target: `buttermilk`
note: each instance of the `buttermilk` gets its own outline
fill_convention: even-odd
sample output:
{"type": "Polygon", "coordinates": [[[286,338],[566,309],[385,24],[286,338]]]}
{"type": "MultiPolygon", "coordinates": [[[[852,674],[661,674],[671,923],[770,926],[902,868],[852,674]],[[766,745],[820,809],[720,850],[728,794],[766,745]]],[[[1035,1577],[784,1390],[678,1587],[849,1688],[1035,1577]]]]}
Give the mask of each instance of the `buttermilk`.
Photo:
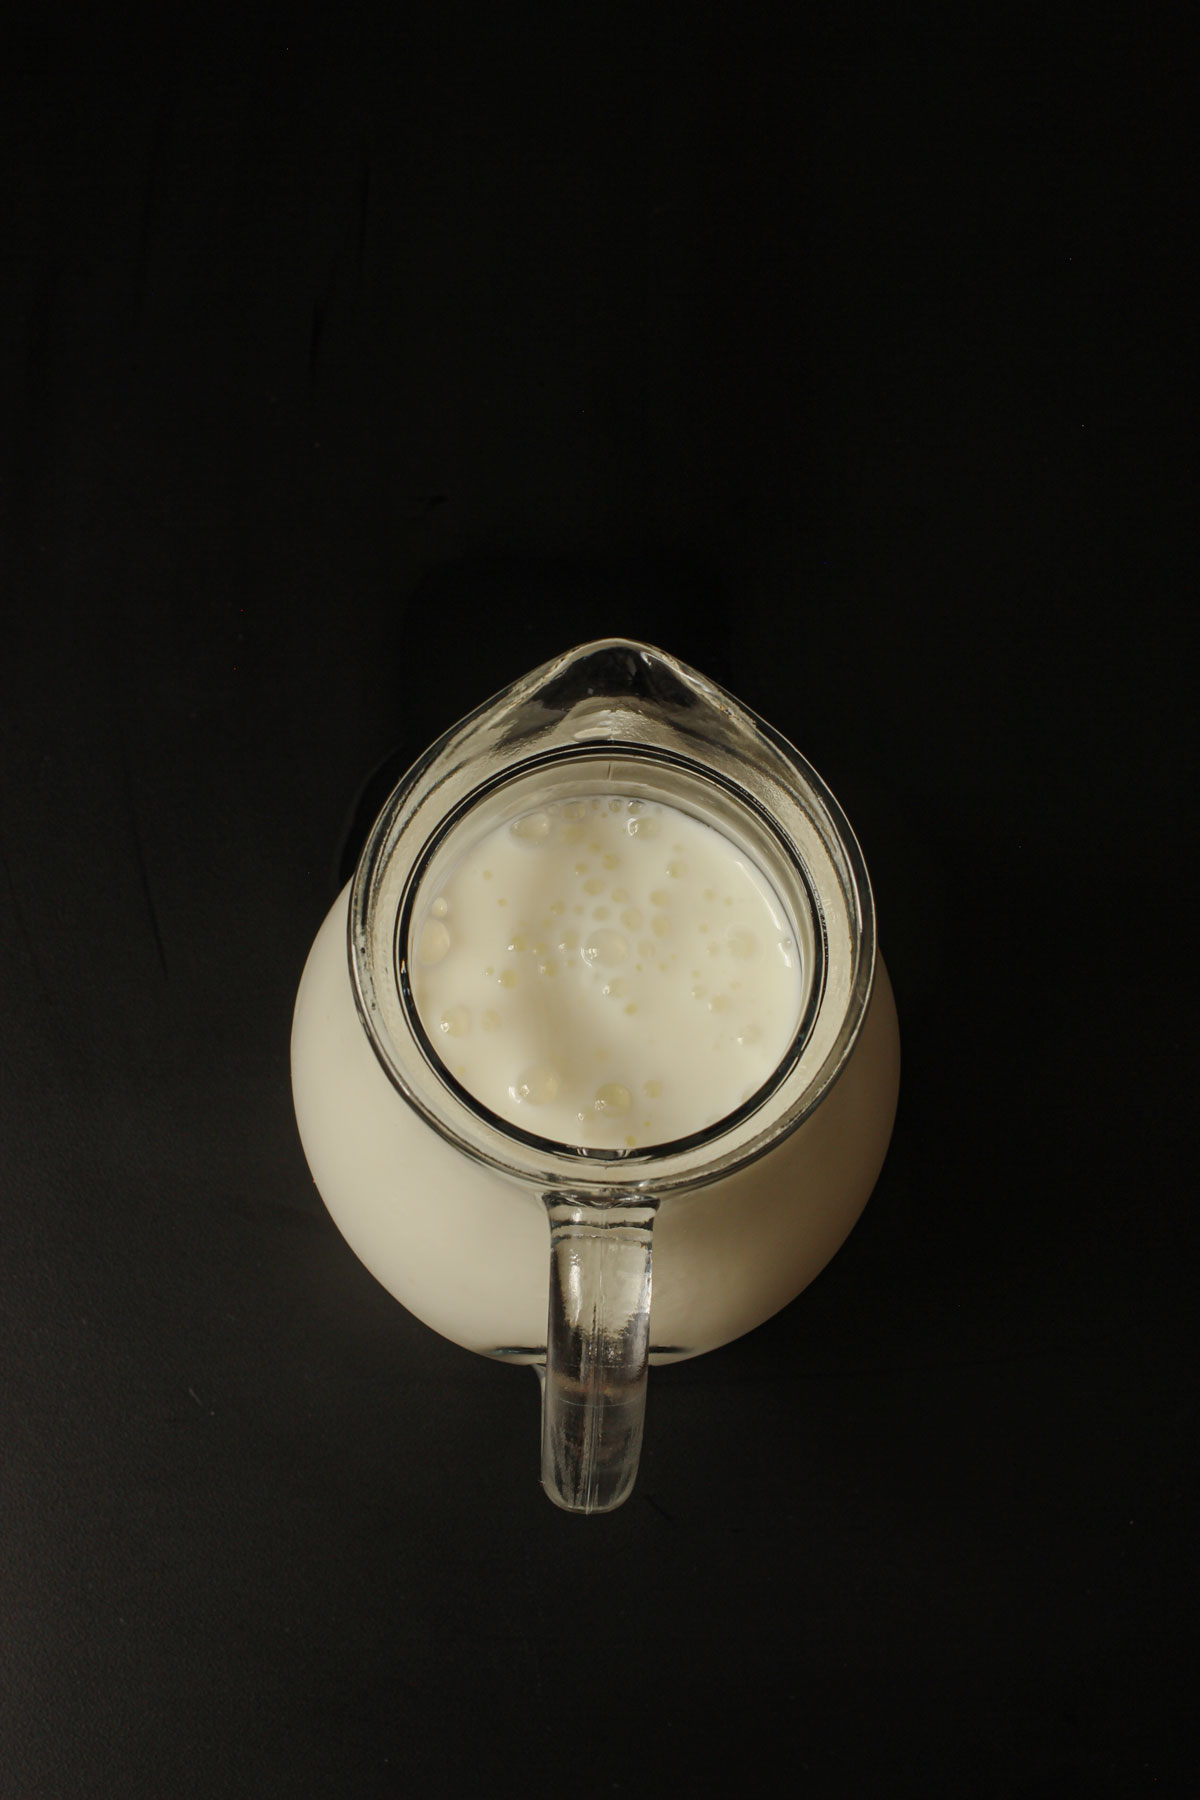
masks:
{"type": "Polygon", "coordinates": [[[493,829],[466,850],[435,889],[418,897],[409,958],[413,996],[424,1031],[447,1069],[487,1110],[541,1138],[588,1148],[629,1148],[665,1144],[711,1127],[755,1094],[786,1055],[799,1023],[803,978],[794,931],[778,895],[754,862],[715,827],[672,806],[605,794],[557,802],[493,829]]]}

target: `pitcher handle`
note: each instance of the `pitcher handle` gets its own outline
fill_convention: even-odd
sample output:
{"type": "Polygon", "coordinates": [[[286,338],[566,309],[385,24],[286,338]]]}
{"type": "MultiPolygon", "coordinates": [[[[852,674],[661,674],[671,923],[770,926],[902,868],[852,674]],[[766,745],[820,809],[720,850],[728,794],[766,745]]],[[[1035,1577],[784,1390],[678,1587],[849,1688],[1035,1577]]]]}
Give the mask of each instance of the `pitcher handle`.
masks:
{"type": "Polygon", "coordinates": [[[542,1398],[542,1483],[551,1499],[564,1510],[587,1513],[613,1510],[627,1498],[635,1482],[642,1443],[648,1362],[651,1289],[651,1243],[656,1204],[586,1204],[576,1199],[547,1196],[551,1240],[546,1372],[542,1398]]]}

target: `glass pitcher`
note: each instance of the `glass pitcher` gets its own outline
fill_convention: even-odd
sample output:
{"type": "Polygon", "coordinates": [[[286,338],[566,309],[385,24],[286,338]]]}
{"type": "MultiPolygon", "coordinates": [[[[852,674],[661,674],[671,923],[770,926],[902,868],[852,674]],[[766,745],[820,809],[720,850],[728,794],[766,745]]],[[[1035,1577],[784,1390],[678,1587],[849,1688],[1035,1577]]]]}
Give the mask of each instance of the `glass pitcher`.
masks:
{"type": "Polygon", "coordinates": [[[551,1499],[570,1512],[610,1511],[631,1493],[641,1448],[648,1365],[691,1357],[742,1336],[796,1296],[843,1243],[871,1193],[890,1141],[899,1081],[899,1036],[890,983],[877,951],[871,887],[857,842],[833,796],[789,743],[712,682],[659,650],[615,638],[577,647],[537,669],[455,726],[403,777],[374,825],[353,877],[321,927],[302,976],[292,1028],[293,1097],[304,1150],[319,1191],[344,1237],[373,1274],[413,1314],[459,1344],[492,1357],[534,1365],[542,1379],[542,1482],[551,1499]],[[663,804],[714,829],[767,880],[782,903],[798,953],[801,1003],[793,1036],[770,1076],[710,1125],[669,1142],[596,1147],[544,1138],[492,1110],[460,1084],[413,1001],[415,934],[439,885],[483,835],[551,809],[611,803],[632,809],[663,804]]]}

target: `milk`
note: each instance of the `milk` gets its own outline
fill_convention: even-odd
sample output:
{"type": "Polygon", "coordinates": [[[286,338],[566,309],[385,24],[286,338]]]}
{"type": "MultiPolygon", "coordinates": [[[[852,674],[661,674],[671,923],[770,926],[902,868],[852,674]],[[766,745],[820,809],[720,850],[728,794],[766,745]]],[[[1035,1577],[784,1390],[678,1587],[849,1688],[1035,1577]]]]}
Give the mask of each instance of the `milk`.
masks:
{"type": "Polygon", "coordinates": [[[671,805],[603,794],[555,802],[499,825],[470,844],[416,907],[409,960],[413,999],[433,1049],[458,1081],[488,1110],[540,1137],[588,1148],[641,1148],[667,1143],[710,1127],[756,1094],[784,1059],[799,1024],[804,988],[796,934],[781,900],[761,871],[717,829],[671,805]]]}
{"type": "MultiPolygon", "coordinates": [[[[489,1355],[531,1362],[545,1354],[550,1230],[539,1196],[460,1153],[426,1125],[398,1093],[381,1068],[358,1017],[347,965],[348,887],[335,902],[312,946],[299,987],[292,1032],[293,1093],[301,1138],[315,1182],[340,1231],[369,1270],[414,1316],[461,1345],[489,1355]]],[[[756,1326],[792,1299],[838,1250],[864,1206],[882,1165],[892,1126],[899,1079],[899,1036],[890,982],[879,960],[870,1008],[854,1050],[836,1085],[808,1119],[753,1162],[705,1189],[666,1200],[655,1224],[651,1361],[675,1360],[724,1344],[756,1326]]],[[[478,1077],[494,1098],[507,1064],[480,1064],[478,1077]]],[[[792,977],[784,964],[768,962],[786,988],[792,977]]],[[[726,890],[704,876],[699,892],[712,885],[722,908],[726,890]]],[[[736,1091],[713,1085],[718,1107],[736,1091]]],[[[437,1030],[437,1002],[427,1002],[433,1031],[437,1030]]],[[[713,1020],[699,999],[695,1019],[713,1020]]],[[[621,1013],[599,1014],[616,1027],[621,1013]]]]}

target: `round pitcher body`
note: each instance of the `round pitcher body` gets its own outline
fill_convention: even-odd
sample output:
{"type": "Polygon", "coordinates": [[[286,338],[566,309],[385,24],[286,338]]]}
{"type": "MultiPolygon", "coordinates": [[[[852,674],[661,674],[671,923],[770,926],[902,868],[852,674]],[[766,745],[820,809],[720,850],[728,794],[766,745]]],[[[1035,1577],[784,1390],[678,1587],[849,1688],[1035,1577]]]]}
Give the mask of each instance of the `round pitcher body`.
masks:
{"type": "MultiPolygon", "coordinates": [[[[312,947],[299,989],[292,1032],[292,1074],[297,1120],[310,1169],[331,1215],[354,1252],[405,1308],[450,1340],[484,1354],[532,1363],[546,1356],[546,1208],[532,1189],[461,1155],[407,1105],[383,1072],[361,1026],[348,967],[348,888],[335,902],[312,947]]],[[[867,1018],[839,1079],[812,1114],[755,1160],[712,1183],[664,1200],[655,1229],[651,1361],[671,1361],[715,1348],[756,1327],[796,1296],[836,1253],[860,1215],[882,1167],[893,1123],[899,1083],[899,1032],[890,981],[879,960],[867,1018]]]]}

